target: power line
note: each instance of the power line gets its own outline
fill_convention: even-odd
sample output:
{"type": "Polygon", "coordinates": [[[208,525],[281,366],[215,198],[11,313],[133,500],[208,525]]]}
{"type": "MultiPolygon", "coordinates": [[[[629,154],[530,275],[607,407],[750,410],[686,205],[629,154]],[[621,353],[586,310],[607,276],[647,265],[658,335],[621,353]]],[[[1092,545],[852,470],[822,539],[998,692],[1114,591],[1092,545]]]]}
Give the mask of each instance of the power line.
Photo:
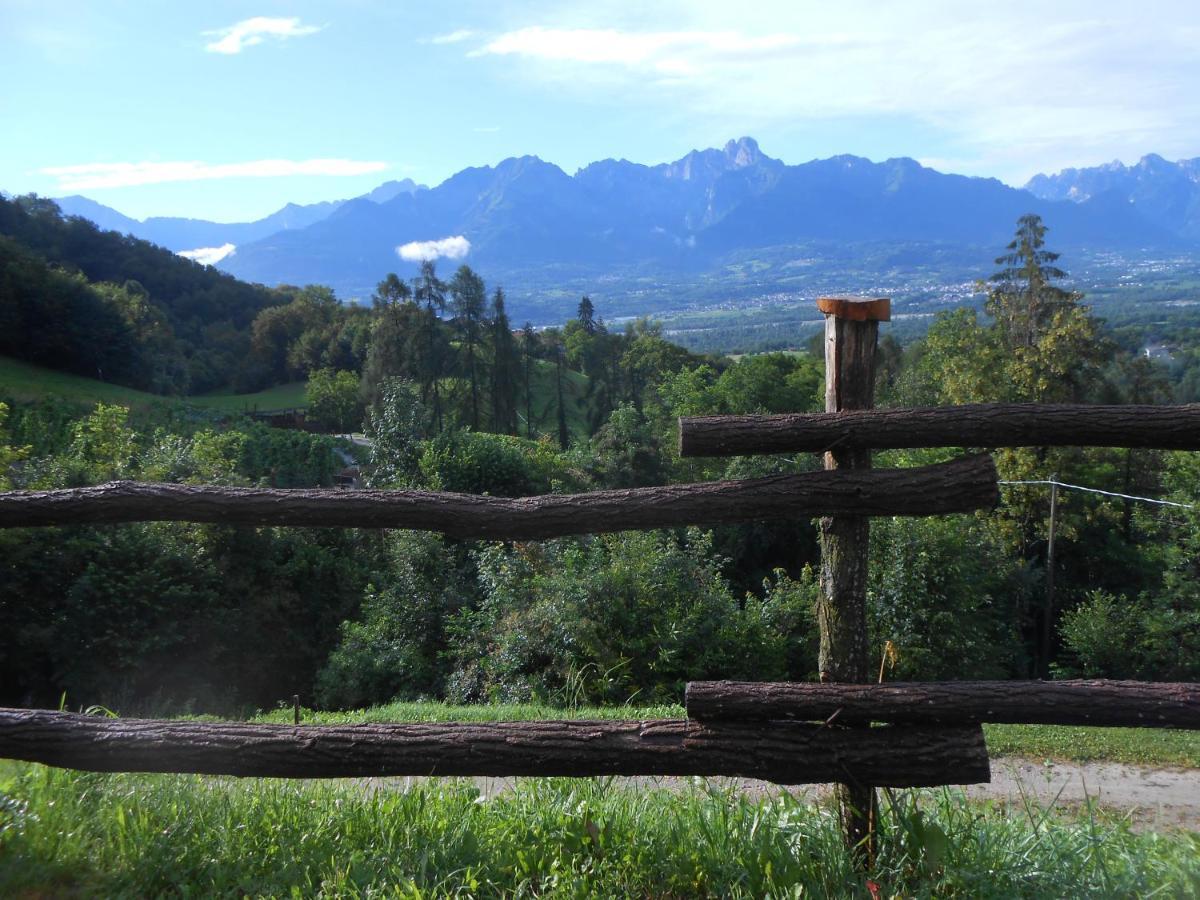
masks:
{"type": "Polygon", "coordinates": [[[997,482],[1004,486],[1019,485],[1050,485],[1123,499],[1138,501],[1159,505],[1190,509],[1197,508],[1195,504],[1190,504],[1151,498],[1109,491],[1052,480],[1037,480],[1003,481],[997,482]]]}

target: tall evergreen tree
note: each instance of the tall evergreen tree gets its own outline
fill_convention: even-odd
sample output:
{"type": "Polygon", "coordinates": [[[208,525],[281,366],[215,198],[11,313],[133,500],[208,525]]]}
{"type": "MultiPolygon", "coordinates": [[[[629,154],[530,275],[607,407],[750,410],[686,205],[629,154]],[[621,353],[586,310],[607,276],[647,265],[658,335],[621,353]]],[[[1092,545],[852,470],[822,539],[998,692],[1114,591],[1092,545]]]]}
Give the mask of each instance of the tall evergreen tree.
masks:
{"type": "Polygon", "coordinates": [[[588,296],[584,295],[581,299],[577,309],[577,318],[586,333],[590,335],[596,333],[597,329],[597,324],[594,314],[594,307],[592,302],[588,296]]]}
{"type": "Polygon", "coordinates": [[[443,410],[440,392],[440,383],[444,373],[444,340],[441,330],[440,315],[446,308],[446,285],[437,278],[434,261],[426,260],[421,263],[420,274],[414,284],[413,296],[424,312],[422,324],[423,338],[422,357],[419,368],[422,399],[431,408],[435,431],[441,432],[443,424],[443,410]]]}
{"type": "Polygon", "coordinates": [[[411,344],[419,310],[412,301],[412,292],[409,285],[390,272],[387,277],[377,285],[372,301],[375,313],[362,381],[365,398],[373,405],[378,400],[384,379],[394,376],[415,377],[411,344]]]}
{"type": "Polygon", "coordinates": [[[566,355],[565,348],[555,332],[553,348],[555,363],[558,437],[560,446],[564,451],[569,448],[569,433],[567,425],[564,389],[566,362],[566,355]]]}
{"type": "Polygon", "coordinates": [[[492,360],[491,373],[492,425],[494,431],[511,434],[517,434],[516,395],[518,376],[518,355],[509,320],[505,308],[505,298],[503,290],[497,287],[493,295],[490,322],[492,360]]]}
{"type": "Polygon", "coordinates": [[[1084,394],[1096,386],[1095,376],[1101,342],[1087,308],[1081,305],[1082,295],[1053,283],[1068,276],[1056,263],[1060,255],[1044,249],[1046,227],[1038,215],[1031,214],[1020,217],[1014,239],[995,263],[1002,268],[991,276],[985,311],[994,318],[1000,352],[1014,399],[1042,402],[1082,401],[1084,394]]]}
{"type": "Polygon", "coordinates": [[[1066,277],[1067,272],[1055,266],[1060,254],[1043,249],[1047,228],[1037,214],[1028,214],[1019,218],[1014,239],[1007,246],[1007,253],[995,259],[996,264],[1003,267],[988,279],[994,287],[989,291],[986,310],[1004,330],[1010,347],[1034,347],[1050,324],[1054,314],[1077,303],[1081,296],[1051,283],[1066,277]]]}
{"type": "Polygon", "coordinates": [[[531,322],[527,321],[523,326],[521,338],[522,376],[522,385],[524,394],[526,426],[526,437],[532,439],[535,435],[535,423],[533,411],[532,386],[536,355],[537,337],[531,322]]]}
{"type": "Polygon", "coordinates": [[[469,391],[469,420],[472,430],[478,431],[480,426],[480,379],[478,369],[478,359],[483,340],[484,317],[486,302],[486,292],[483,280],[466,265],[461,265],[449,284],[452,308],[455,315],[455,323],[460,339],[460,352],[461,369],[467,378],[469,391]]]}

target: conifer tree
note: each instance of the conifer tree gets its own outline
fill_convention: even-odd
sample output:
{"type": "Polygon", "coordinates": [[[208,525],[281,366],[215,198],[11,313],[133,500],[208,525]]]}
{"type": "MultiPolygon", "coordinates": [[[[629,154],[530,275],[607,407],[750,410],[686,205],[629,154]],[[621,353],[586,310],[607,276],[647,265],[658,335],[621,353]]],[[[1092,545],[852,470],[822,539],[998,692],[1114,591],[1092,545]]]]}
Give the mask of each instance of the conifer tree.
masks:
{"type": "Polygon", "coordinates": [[[456,327],[460,337],[460,356],[463,370],[468,380],[470,407],[469,420],[472,430],[480,430],[480,383],[477,362],[482,343],[486,293],[484,281],[466,265],[462,265],[455,274],[449,286],[456,327]]]}
{"type": "Polygon", "coordinates": [[[444,372],[443,338],[440,326],[440,315],[446,308],[446,285],[437,278],[435,266],[432,260],[426,260],[421,263],[420,274],[414,283],[413,298],[423,309],[422,326],[423,336],[422,357],[418,368],[421,387],[421,401],[431,407],[435,431],[440,433],[443,423],[443,412],[440,391],[440,382],[444,372]]]}
{"type": "Polygon", "coordinates": [[[492,426],[495,431],[515,435],[517,431],[516,410],[516,393],[518,377],[518,364],[517,351],[510,324],[505,308],[505,298],[503,290],[497,287],[493,295],[489,327],[491,338],[492,363],[491,372],[492,426]]]}
{"type": "Polygon", "coordinates": [[[1073,307],[1081,298],[1080,294],[1063,289],[1052,282],[1066,277],[1067,273],[1055,265],[1060,255],[1043,249],[1047,228],[1037,214],[1028,214],[1019,218],[1014,239],[1007,246],[1007,253],[995,259],[996,264],[1003,267],[988,279],[994,287],[989,291],[986,310],[1004,330],[1010,347],[1033,347],[1051,323],[1055,313],[1073,307]]]}
{"type": "Polygon", "coordinates": [[[522,377],[524,394],[526,425],[526,437],[532,439],[535,435],[535,425],[533,412],[532,389],[533,372],[536,355],[537,337],[531,322],[527,321],[523,326],[521,340],[522,365],[523,369],[522,377]]]}
{"type": "Polygon", "coordinates": [[[586,334],[591,335],[596,333],[597,329],[597,324],[594,315],[594,307],[592,302],[588,296],[584,295],[581,299],[577,309],[577,318],[586,334]]]}
{"type": "Polygon", "coordinates": [[[1002,268],[991,276],[985,311],[994,318],[993,332],[1001,353],[1003,376],[1007,376],[1006,399],[1046,402],[1081,401],[1094,384],[1101,342],[1087,307],[1081,305],[1082,295],[1053,283],[1068,276],[1056,263],[1060,255],[1044,249],[1047,228],[1038,215],[1030,214],[1019,218],[1016,233],[1005,254],[995,260],[1002,268]]]}
{"type": "Polygon", "coordinates": [[[373,404],[378,400],[384,379],[394,376],[414,376],[411,342],[417,309],[413,301],[410,286],[394,273],[390,274],[377,285],[372,301],[376,314],[372,328],[362,380],[363,390],[366,399],[373,404]]]}

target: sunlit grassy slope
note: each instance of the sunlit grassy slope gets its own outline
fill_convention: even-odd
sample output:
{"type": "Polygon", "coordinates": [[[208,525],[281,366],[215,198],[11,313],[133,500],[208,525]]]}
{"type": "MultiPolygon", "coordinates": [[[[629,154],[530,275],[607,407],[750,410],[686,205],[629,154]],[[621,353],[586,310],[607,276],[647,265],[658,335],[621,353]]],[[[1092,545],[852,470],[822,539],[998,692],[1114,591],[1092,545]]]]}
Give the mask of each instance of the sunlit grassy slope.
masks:
{"type": "MultiPolygon", "coordinates": [[[[136,407],[147,405],[178,402],[220,412],[232,413],[306,407],[306,383],[302,381],[276,386],[252,394],[235,394],[227,390],[182,398],[169,398],[76,375],[69,374],[0,356],[0,396],[18,400],[34,400],[49,396],[57,396],[88,404],[100,402],[136,407]]],[[[557,435],[555,373],[552,363],[539,361],[534,371],[532,397],[535,433],[557,435]]],[[[587,377],[569,370],[566,375],[565,398],[568,428],[574,441],[586,440],[588,433],[587,377]]],[[[521,435],[525,435],[525,396],[519,391],[517,402],[521,435]]]]}
{"type": "Polygon", "coordinates": [[[89,404],[99,402],[132,406],[181,402],[191,405],[226,412],[233,412],[300,407],[305,405],[305,382],[299,382],[273,387],[257,393],[239,395],[227,392],[181,398],[170,398],[81,376],[65,373],[0,356],[0,396],[20,400],[33,400],[51,396],[57,396],[89,404]]]}
{"type": "Polygon", "coordinates": [[[96,380],[61,372],[0,356],[0,397],[7,397],[18,400],[32,400],[50,396],[58,396],[89,403],[116,403],[130,406],[164,402],[164,398],[149,393],[96,380]]]}
{"type": "Polygon", "coordinates": [[[203,395],[186,397],[183,402],[196,406],[227,412],[236,412],[298,408],[306,406],[306,382],[300,381],[272,387],[262,391],[250,394],[236,394],[224,391],[203,395]]]}

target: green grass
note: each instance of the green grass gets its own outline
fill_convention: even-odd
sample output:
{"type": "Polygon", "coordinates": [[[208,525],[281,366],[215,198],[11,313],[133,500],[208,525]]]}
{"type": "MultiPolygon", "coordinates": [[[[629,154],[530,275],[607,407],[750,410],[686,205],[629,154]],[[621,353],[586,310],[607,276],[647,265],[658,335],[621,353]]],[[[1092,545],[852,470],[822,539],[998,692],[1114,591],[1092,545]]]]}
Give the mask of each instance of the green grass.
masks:
{"type": "Polygon", "coordinates": [[[1173,766],[1200,768],[1200,732],[1150,728],[1109,728],[1029,725],[986,725],[985,733],[990,753],[994,756],[1017,756],[1079,762],[1112,762],[1139,765],[1173,766]]]}
{"type": "MultiPolygon", "coordinates": [[[[136,407],[158,404],[180,403],[225,413],[307,407],[306,382],[299,381],[248,394],[235,394],[228,390],[181,398],[169,398],[84,377],[65,373],[0,356],[0,396],[27,401],[56,395],[88,404],[100,402],[136,407]]],[[[552,363],[538,360],[534,373],[532,394],[536,431],[541,434],[557,435],[555,374],[552,363]]],[[[568,429],[574,441],[586,441],[588,434],[588,404],[584,399],[589,380],[580,373],[569,370],[566,374],[565,400],[568,429]]],[[[520,431],[524,435],[524,395],[518,398],[520,431]]]]}
{"type": "MultiPolygon", "coordinates": [[[[329,712],[302,709],[304,723],[315,724],[398,723],[407,722],[478,722],[568,719],[633,719],[682,718],[685,714],[682,706],[667,705],[644,707],[621,706],[565,708],[535,704],[458,705],[437,702],[395,702],[390,704],[358,710],[329,712]]],[[[260,714],[252,721],[287,723],[292,722],[293,710],[288,706],[260,714]]]]}
{"type": "MultiPolygon", "coordinates": [[[[91,774],[0,761],[0,896],[450,896],[748,896],[869,897],[865,876],[855,870],[841,844],[836,818],[828,808],[790,798],[749,796],[700,778],[675,789],[630,787],[612,779],[517,779],[514,789],[488,799],[468,780],[436,779],[425,782],[294,781],[193,776],[91,774]]],[[[1072,812],[1022,803],[969,801],[954,790],[883,793],[880,854],[870,875],[883,896],[970,897],[1200,897],[1200,833],[1134,833],[1129,820],[1089,807],[1072,812]]],[[[1200,766],[1200,734],[1160,730],[987,726],[991,754],[1200,766]]],[[[350,712],[302,711],[304,723],[482,721],[563,718],[646,718],[683,716],[682,706],[561,708],[537,705],[458,706],[435,702],[401,702],[350,712]]],[[[257,715],[253,721],[291,722],[292,710],[282,708],[257,715]]]]}
{"type": "MultiPolygon", "coordinates": [[[[557,437],[557,391],[554,364],[539,359],[533,371],[531,396],[536,433],[557,437]]],[[[589,434],[588,420],[589,404],[584,400],[590,379],[578,372],[569,369],[565,375],[564,397],[568,430],[573,442],[587,441],[589,434]]],[[[525,398],[522,391],[517,398],[518,425],[521,436],[526,435],[525,398]]]]}
{"type": "Polygon", "coordinates": [[[227,391],[183,398],[170,398],[75,375],[65,373],[0,356],[0,395],[19,400],[35,400],[50,396],[58,396],[89,404],[100,402],[136,407],[158,404],[182,403],[203,408],[232,413],[256,409],[266,410],[301,407],[306,406],[306,382],[299,382],[273,387],[257,393],[237,395],[227,391]]]}
{"type": "Polygon", "coordinates": [[[529,779],[488,800],[466,781],[442,780],[410,786],[398,778],[387,789],[355,782],[306,782],[161,775],[112,775],[70,772],[32,765],[0,765],[0,895],[20,897],[278,896],[397,897],[450,896],[639,897],[868,897],[868,877],[883,897],[1200,897],[1200,834],[1135,834],[1126,821],[1088,810],[1082,815],[969,802],[953,791],[897,792],[881,813],[880,853],[869,874],[857,872],[841,843],[837,821],[831,810],[783,796],[757,799],[698,780],[681,790],[631,789],[606,779],[529,779]]]}
{"type": "Polygon", "coordinates": [[[161,396],[92,379],[60,372],[9,358],[0,355],[0,395],[23,401],[36,400],[48,396],[59,396],[87,403],[101,402],[129,406],[142,406],[170,402],[161,396]]]}
{"type": "Polygon", "coordinates": [[[236,394],[224,391],[184,398],[186,404],[231,413],[258,410],[271,410],[307,407],[306,388],[307,382],[301,381],[273,387],[252,394],[236,394]]]}

